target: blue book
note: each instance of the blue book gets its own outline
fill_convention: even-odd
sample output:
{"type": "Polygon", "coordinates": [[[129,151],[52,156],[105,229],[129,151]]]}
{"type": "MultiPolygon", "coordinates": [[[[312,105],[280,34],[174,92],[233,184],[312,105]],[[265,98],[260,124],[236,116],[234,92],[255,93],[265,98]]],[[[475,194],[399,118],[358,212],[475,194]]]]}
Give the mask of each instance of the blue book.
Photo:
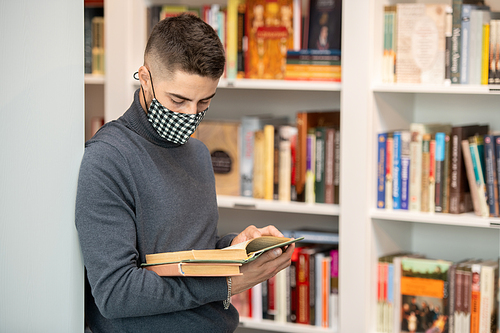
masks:
{"type": "Polygon", "coordinates": [[[436,144],[435,149],[435,196],[435,212],[443,212],[443,194],[444,186],[446,186],[446,174],[444,169],[445,151],[445,142],[446,134],[442,132],[438,132],[435,136],[435,140],[436,144]]]}
{"type": "Polygon", "coordinates": [[[411,133],[408,131],[401,131],[401,138],[400,149],[401,153],[400,158],[400,166],[401,192],[400,199],[401,203],[400,205],[400,209],[407,210],[409,209],[409,185],[410,181],[409,177],[410,173],[410,155],[411,133]]]}
{"type": "Polygon", "coordinates": [[[484,135],[484,157],[486,173],[485,174],[485,179],[487,194],[487,202],[489,209],[489,213],[491,217],[499,217],[499,204],[498,199],[499,195],[498,188],[497,172],[495,164],[496,164],[495,157],[495,140],[494,136],[490,135],[484,135]]]}
{"type": "Polygon", "coordinates": [[[377,208],[381,209],[385,209],[385,185],[386,179],[385,181],[386,169],[386,151],[387,133],[379,133],[378,136],[378,150],[377,173],[377,208]]]}
{"type": "Polygon", "coordinates": [[[393,184],[392,194],[393,198],[393,209],[401,209],[401,132],[399,131],[394,132],[393,141],[393,184]]]}

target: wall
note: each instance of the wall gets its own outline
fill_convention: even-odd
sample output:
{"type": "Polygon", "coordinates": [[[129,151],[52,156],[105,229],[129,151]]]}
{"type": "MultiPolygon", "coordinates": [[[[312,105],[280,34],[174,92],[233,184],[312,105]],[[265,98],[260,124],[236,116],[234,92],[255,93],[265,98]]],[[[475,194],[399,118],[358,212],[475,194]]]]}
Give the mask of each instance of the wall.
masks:
{"type": "Polygon", "coordinates": [[[0,332],[83,332],[83,268],[74,221],[74,210],[79,163],[83,154],[84,134],[83,24],[83,1],[67,1],[63,0],[39,1],[0,1],[0,62],[2,66],[0,97],[0,308],[0,332]]]}

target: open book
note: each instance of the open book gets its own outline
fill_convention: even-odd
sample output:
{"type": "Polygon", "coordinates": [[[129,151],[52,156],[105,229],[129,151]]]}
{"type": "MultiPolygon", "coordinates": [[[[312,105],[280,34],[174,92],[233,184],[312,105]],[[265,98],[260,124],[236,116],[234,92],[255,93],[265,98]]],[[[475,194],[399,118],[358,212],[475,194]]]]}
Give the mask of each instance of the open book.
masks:
{"type": "Polygon", "coordinates": [[[271,236],[262,236],[232,246],[221,249],[196,250],[169,252],[150,254],[146,255],[146,262],[143,266],[157,265],[160,264],[184,262],[216,262],[237,263],[244,264],[254,260],[263,253],[274,248],[281,247],[294,243],[303,239],[303,237],[295,239],[271,236]]]}

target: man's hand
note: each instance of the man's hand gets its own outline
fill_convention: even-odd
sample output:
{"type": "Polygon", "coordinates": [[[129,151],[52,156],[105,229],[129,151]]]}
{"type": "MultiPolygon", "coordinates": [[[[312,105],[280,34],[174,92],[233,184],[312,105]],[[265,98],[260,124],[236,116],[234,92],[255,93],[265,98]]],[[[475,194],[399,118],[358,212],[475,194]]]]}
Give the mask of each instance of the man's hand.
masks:
{"type": "MultiPolygon", "coordinates": [[[[289,244],[284,252],[281,248],[276,248],[263,253],[260,257],[249,263],[241,266],[240,270],[243,275],[232,277],[232,295],[240,293],[274,276],[280,271],[290,265],[292,254],[295,248],[295,244],[289,244]]],[[[283,234],[273,226],[269,226],[262,228],[257,228],[254,226],[250,226],[233,239],[232,245],[240,243],[261,236],[272,236],[283,237],[283,234]]]]}
{"type": "Polygon", "coordinates": [[[283,235],[278,229],[271,225],[267,226],[263,228],[256,228],[255,226],[251,225],[233,239],[231,245],[234,245],[240,243],[262,236],[272,236],[283,237],[283,235]]]}

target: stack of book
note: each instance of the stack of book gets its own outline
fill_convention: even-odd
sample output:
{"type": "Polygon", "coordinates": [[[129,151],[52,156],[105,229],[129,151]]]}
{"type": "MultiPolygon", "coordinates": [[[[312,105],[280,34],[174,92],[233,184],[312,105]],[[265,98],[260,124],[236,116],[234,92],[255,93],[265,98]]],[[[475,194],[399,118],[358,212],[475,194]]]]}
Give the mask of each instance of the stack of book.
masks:
{"type": "Polygon", "coordinates": [[[264,319],[272,320],[283,323],[287,322],[304,324],[331,329],[336,333],[338,324],[338,234],[330,232],[295,230],[283,230],[284,235],[294,237],[301,236],[305,237],[304,241],[297,243],[292,259],[291,266],[277,274],[275,277],[256,286],[244,293],[234,296],[232,302],[237,308],[241,316],[250,318],[257,321],[264,319]]]}
{"type": "Polygon", "coordinates": [[[412,123],[409,130],[404,130],[378,134],[377,197],[377,207],[381,209],[394,209],[421,212],[458,214],[474,210],[476,215],[486,217],[499,217],[499,185],[500,167],[498,160],[500,153],[500,136],[488,134],[489,125],[473,124],[453,127],[448,124],[430,124],[412,123]]]}
{"type": "Polygon", "coordinates": [[[328,81],[341,82],[341,56],[339,50],[301,50],[299,51],[288,51],[286,59],[285,80],[301,80],[328,81]]]}
{"type": "Polygon", "coordinates": [[[452,0],[452,6],[443,4],[401,3],[384,7],[384,25],[382,81],[390,83],[420,83],[441,84],[445,83],[460,84],[500,84],[499,54],[500,38],[500,13],[494,12],[480,0],[452,0]]]}
{"type": "Polygon", "coordinates": [[[416,333],[433,332],[496,332],[498,307],[498,302],[496,298],[498,290],[498,259],[492,260],[466,260],[455,262],[444,260],[428,259],[414,253],[399,253],[379,258],[377,273],[377,331],[385,333],[392,332],[412,332],[416,333]]]}
{"type": "Polygon", "coordinates": [[[279,79],[304,80],[340,81],[341,9],[341,1],[310,1],[307,9],[303,14],[301,0],[279,0],[270,2],[263,0],[228,0],[227,5],[209,4],[198,7],[193,7],[178,5],[153,5],[148,8],[147,23],[148,35],[159,20],[186,12],[196,15],[212,26],[218,34],[223,45],[226,50],[227,60],[225,75],[228,79],[244,78],[259,79],[279,79]],[[320,50],[330,55],[317,63],[294,63],[293,55],[287,55],[287,51],[303,51],[307,54],[308,50],[320,50]]]}

